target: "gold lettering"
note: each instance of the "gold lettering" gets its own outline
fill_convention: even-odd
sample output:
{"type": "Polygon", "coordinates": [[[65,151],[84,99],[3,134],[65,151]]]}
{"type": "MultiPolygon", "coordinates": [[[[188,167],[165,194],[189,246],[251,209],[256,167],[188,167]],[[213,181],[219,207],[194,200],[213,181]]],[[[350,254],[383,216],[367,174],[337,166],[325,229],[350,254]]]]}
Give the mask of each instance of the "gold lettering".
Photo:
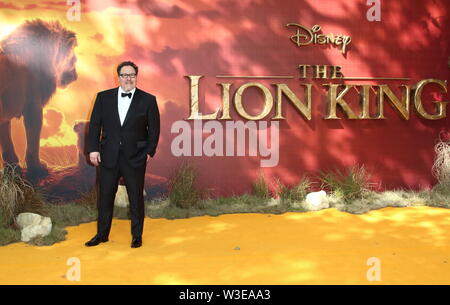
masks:
{"type": "Polygon", "coordinates": [[[358,118],[343,98],[345,95],[353,85],[328,84],[323,85],[329,87],[328,94],[328,101],[327,114],[325,119],[339,119],[336,114],[336,106],[339,105],[346,114],[349,119],[358,119],[358,118]],[[346,87],[337,95],[337,89],[340,85],[346,87]]]}
{"type": "Polygon", "coordinates": [[[325,34],[320,34],[321,26],[315,24],[310,30],[303,26],[299,24],[295,23],[288,23],[285,27],[295,27],[296,31],[294,35],[290,36],[290,40],[299,47],[301,46],[308,45],[312,43],[317,44],[333,44],[336,46],[342,45],[341,50],[342,53],[345,54],[346,48],[351,42],[351,37],[344,35],[334,35],[333,33],[325,34]]]}
{"type": "Polygon", "coordinates": [[[334,38],[334,42],[336,45],[340,45],[342,42],[342,35],[337,35],[335,39],[334,38]]]}
{"type": "Polygon", "coordinates": [[[287,27],[293,27],[291,26],[297,27],[296,32],[296,34],[292,35],[290,38],[291,41],[299,47],[303,45],[307,45],[311,43],[313,39],[313,36],[311,32],[306,28],[298,24],[294,23],[290,23],[285,26],[287,27]],[[302,30],[307,34],[301,34],[300,31],[302,30]]]}
{"type": "MultiPolygon", "coordinates": [[[[447,105],[450,101],[432,101],[436,110],[430,112],[425,111],[422,99],[423,91],[428,85],[437,86],[440,92],[447,93],[447,80],[425,79],[418,82],[413,88],[412,95],[410,85],[400,85],[401,96],[397,96],[388,85],[370,85],[323,84],[327,89],[327,101],[325,119],[342,119],[336,115],[338,106],[344,114],[345,118],[352,119],[386,119],[384,112],[385,99],[403,120],[410,120],[410,107],[414,107],[419,116],[428,120],[438,120],[446,117],[447,105]],[[353,87],[358,89],[359,99],[359,111],[355,112],[345,99],[351,97],[346,95],[353,87]],[[376,90],[376,114],[371,116],[370,107],[371,90],[376,90]],[[414,97],[414,106],[410,106],[411,102],[414,97]]],[[[190,115],[187,120],[199,119],[204,120],[232,120],[230,108],[233,101],[238,116],[251,121],[265,119],[273,109],[274,102],[271,90],[259,82],[249,82],[240,86],[233,95],[231,91],[232,83],[217,83],[221,88],[222,105],[213,113],[207,114],[201,114],[199,107],[199,90],[201,75],[186,75],[190,82],[190,115]],[[264,106],[256,115],[249,114],[243,105],[243,97],[245,90],[254,86],[262,95],[264,106]]],[[[284,96],[306,120],[310,121],[312,117],[312,84],[299,84],[303,89],[303,96],[299,97],[287,84],[281,83],[272,85],[276,90],[276,100],[275,111],[273,119],[281,120],[286,119],[283,115],[283,102],[284,96]]],[[[301,78],[311,77],[314,73],[314,78],[326,78],[329,72],[331,79],[339,79],[343,77],[340,66],[316,65],[312,66],[303,64],[298,66],[301,78]]]]}
{"type": "Polygon", "coordinates": [[[298,68],[300,72],[300,77],[298,78],[304,78],[302,79],[306,78],[306,74],[308,69],[310,66],[311,65],[298,65],[298,68]]]}
{"type": "Polygon", "coordinates": [[[342,53],[345,54],[347,45],[349,45],[351,41],[351,37],[349,36],[342,35],[344,36],[342,36],[343,38],[342,49],[342,53]]]}
{"type": "Polygon", "coordinates": [[[273,98],[271,92],[263,85],[259,83],[254,82],[250,82],[243,85],[239,87],[235,94],[234,100],[236,109],[239,115],[243,117],[248,120],[260,120],[267,116],[271,110],[273,106],[273,98]],[[253,116],[247,113],[242,104],[242,96],[245,90],[250,87],[255,87],[259,89],[263,93],[264,97],[264,107],[262,111],[259,115],[253,116]]]}
{"type": "Polygon", "coordinates": [[[417,83],[415,87],[414,94],[414,102],[415,108],[418,114],[423,118],[431,120],[436,120],[441,119],[446,117],[446,107],[449,101],[432,101],[436,104],[437,112],[434,114],[430,114],[426,112],[423,106],[421,97],[423,88],[428,85],[433,83],[438,85],[442,90],[445,94],[447,91],[447,82],[442,80],[432,79],[426,79],[417,83]]]}
{"type": "Polygon", "coordinates": [[[401,102],[390,89],[387,85],[379,85],[378,88],[377,101],[378,99],[378,119],[384,119],[384,96],[386,95],[394,109],[403,119],[408,120],[409,118],[409,106],[410,102],[409,98],[410,94],[410,87],[406,85],[399,86],[406,89],[402,95],[401,102]]]}
{"type": "Polygon", "coordinates": [[[222,116],[219,118],[222,120],[230,120],[232,119],[230,115],[230,88],[232,84],[228,83],[220,83],[220,84],[222,87],[222,105],[223,103],[222,112],[222,116]]]}
{"type": "Polygon", "coordinates": [[[369,100],[371,85],[361,85],[362,91],[361,89],[360,96],[360,104],[361,112],[359,118],[362,119],[371,119],[369,111],[369,100]]]}
{"type": "Polygon", "coordinates": [[[340,66],[331,66],[332,68],[332,72],[331,79],[342,78],[343,76],[342,72],[341,71],[342,67],[340,66]]]}
{"type": "Polygon", "coordinates": [[[327,78],[327,65],[316,65],[314,66],[315,70],[315,74],[314,78],[327,78]]]}
{"type": "Polygon", "coordinates": [[[188,120],[199,119],[203,120],[212,119],[216,119],[217,115],[220,110],[221,109],[217,109],[215,113],[206,115],[201,115],[199,112],[199,81],[203,76],[190,75],[186,76],[190,79],[190,97],[191,101],[190,116],[186,119],[188,120]]]}
{"type": "Polygon", "coordinates": [[[286,84],[274,84],[277,88],[277,101],[276,116],[272,119],[285,119],[282,115],[282,95],[284,94],[295,107],[307,120],[311,120],[311,92],[312,84],[304,84],[305,88],[305,93],[306,105],[298,98],[286,84]]]}
{"type": "Polygon", "coordinates": [[[317,39],[316,43],[321,44],[323,44],[328,43],[327,38],[324,34],[319,34],[315,36],[317,37],[317,39]]]}

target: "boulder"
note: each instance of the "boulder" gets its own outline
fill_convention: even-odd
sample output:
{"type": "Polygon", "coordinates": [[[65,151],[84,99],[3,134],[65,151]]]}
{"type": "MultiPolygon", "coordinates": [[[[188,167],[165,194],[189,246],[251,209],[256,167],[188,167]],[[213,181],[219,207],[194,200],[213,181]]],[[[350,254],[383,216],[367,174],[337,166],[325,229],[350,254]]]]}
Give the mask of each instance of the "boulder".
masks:
{"type": "Polygon", "coordinates": [[[52,227],[52,223],[50,217],[44,217],[40,215],[32,213],[22,213],[17,216],[16,222],[21,229],[21,240],[26,243],[35,237],[40,236],[44,237],[50,234],[52,227]]]}
{"type": "MultiPolygon", "coordinates": [[[[118,185],[118,189],[116,193],[114,204],[115,206],[122,207],[128,207],[129,205],[129,200],[127,192],[126,187],[125,185],[118,185]]],[[[143,194],[145,197],[146,195],[146,193],[144,189],[143,194]]]]}
{"type": "Polygon", "coordinates": [[[329,208],[329,204],[326,192],[322,190],[318,192],[313,192],[306,195],[306,199],[304,202],[304,208],[309,211],[321,210],[322,209],[329,208]]]}
{"type": "Polygon", "coordinates": [[[17,216],[16,221],[17,225],[22,229],[28,226],[33,225],[38,225],[41,221],[43,217],[43,216],[33,213],[25,212],[27,213],[22,213],[17,216]]]}
{"type": "Polygon", "coordinates": [[[128,207],[129,203],[126,187],[125,185],[119,185],[116,194],[115,198],[114,205],[120,207],[128,207]]]}

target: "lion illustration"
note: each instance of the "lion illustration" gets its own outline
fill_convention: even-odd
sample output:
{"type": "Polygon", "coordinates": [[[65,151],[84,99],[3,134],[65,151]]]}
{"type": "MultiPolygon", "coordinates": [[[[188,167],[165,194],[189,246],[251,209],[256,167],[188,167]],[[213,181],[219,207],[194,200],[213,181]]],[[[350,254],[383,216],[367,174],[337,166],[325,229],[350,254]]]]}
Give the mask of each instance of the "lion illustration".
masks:
{"type": "Polygon", "coordinates": [[[78,139],[77,143],[78,157],[78,167],[81,169],[88,167],[87,157],[86,144],[87,133],[89,126],[89,121],[85,121],[77,120],[73,128],[76,133],[77,133],[78,139]]]}
{"type": "Polygon", "coordinates": [[[36,18],[36,20],[26,21],[0,42],[0,144],[2,151],[2,156],[4,164],[18,165],[18,159],[11,138],[11,119],[23,116],[27,143],[26,154],[27,176],[34,178],[48,175],[48,170],[45,164],[40,162],[39,153],[39,146],[43,115],[43,108],[55,92],[57,87],[64,88],[78,78],[75,65],[77,59],[74,53],[77,42],[75,33],[64,28],[58,21],[48,22],[36,18]]]}

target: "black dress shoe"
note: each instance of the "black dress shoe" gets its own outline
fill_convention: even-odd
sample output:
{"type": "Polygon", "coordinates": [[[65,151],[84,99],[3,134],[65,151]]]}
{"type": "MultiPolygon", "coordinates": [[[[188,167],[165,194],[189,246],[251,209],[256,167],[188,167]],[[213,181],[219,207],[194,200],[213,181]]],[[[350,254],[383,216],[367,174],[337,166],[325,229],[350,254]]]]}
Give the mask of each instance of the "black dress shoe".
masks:
{"type": "Polygon", "coordinates": [[[136,248],[141,247],[142,243],[142,237],[140,236],[138,237],[133,237],[131,245],[131,248],[136,248]]]}
{"type": "Polygon", "coordinates": [[[98,244],[103,243],[108,241],[108,237],[100,237],[96,235],[89,241],[85,243],[85,246],[89,247],[93,246],[97,246],[98,244]]]}

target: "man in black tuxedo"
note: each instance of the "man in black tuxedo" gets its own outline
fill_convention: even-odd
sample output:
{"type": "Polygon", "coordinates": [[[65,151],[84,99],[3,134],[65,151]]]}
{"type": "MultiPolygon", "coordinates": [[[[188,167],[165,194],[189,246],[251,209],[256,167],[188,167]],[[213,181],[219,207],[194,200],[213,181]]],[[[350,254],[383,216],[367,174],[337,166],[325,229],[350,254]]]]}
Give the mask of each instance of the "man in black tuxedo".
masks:
{"type": "Polygon", "coordinates": [[[150,158],[154,156],[158,142],[160,126],[159,112],[155,96],[136,88],[138,68],[133,62],[128,61],[119,64],[117,68],[119,87],[98,93],[90,119],[87,146],[91,163],[99,167],[99,184],[100,188],[98,206],[97,234],[84,245],[89,246],[95,246],[103,242],[107,242],[112,220],[115,195],[117,191],[120,177],[124,179],[130,203],[131,226],[132,240],[131,247],[136,248],[142,246],[142,236],[145,213],[143,193],[146,165],[150,158]]]}

